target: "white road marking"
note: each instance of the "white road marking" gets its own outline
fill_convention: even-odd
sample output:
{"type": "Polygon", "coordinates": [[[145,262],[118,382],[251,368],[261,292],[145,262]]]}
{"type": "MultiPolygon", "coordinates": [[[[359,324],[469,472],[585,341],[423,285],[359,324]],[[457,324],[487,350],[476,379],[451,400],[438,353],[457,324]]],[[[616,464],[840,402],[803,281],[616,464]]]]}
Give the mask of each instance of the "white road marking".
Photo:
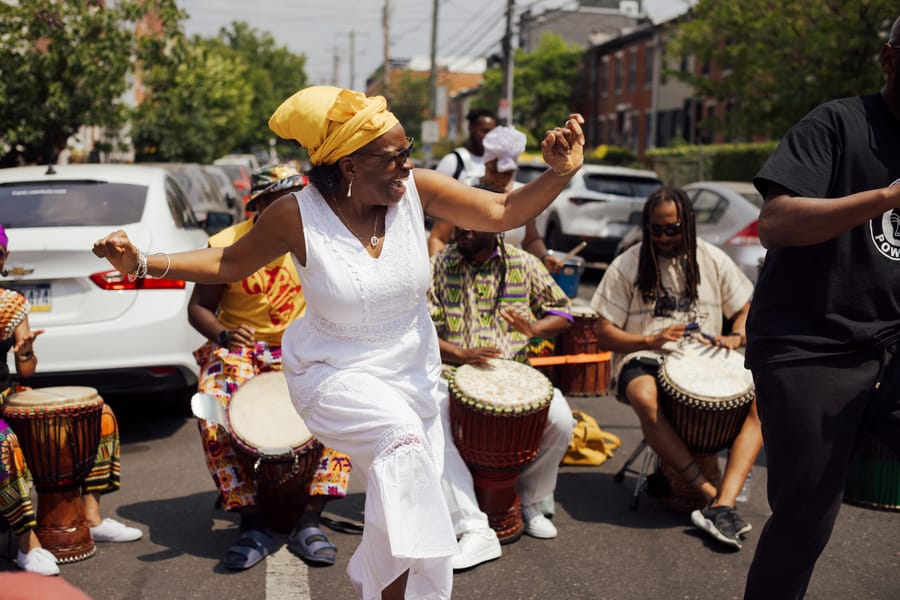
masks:
{"type": "Polygon", "coordinates": [[[311,600],[307,565],[303,561],[288,550],[287,546],[282,546],[278,551],[266,558],[266,583],[265,596],[266,600],[311,600]]]}

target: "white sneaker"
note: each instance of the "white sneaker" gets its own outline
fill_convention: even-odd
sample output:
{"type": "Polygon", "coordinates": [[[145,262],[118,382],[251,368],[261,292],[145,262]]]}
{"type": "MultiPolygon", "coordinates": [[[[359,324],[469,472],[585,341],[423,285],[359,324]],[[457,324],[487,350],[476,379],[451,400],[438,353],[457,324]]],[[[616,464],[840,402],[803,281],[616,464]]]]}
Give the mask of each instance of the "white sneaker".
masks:
{"type": "Polygon", "coordinates": [[[25,571],[47,576],[58,575],[60,571],[57,565],[57,559],[52,553],[42,547],[37,547],[25,554],[18,550],[17,563],[20,568],[25,571]]]}
{"type": "Polygon", "coordinates": [[[136,528],[127,526],[122,523],[110,518],[105,518],[100,525],[94,527],[90,527],[91,536],[95,542],[126,542],[138,540],[143,536],[142,531],[136,528]]]}
{"type": "Polygon", "coordinates": [[[458,542],[458,553],[452,557],[452,570],[459,570],[468,569],[485,562],[497,559],[501,556],[501,547],[495,531],[489,528],[484,528],[464,533],[458,542]]]}
{"type": "Polygon", "coordinates": [[[522,512],[525,523],[525,534],[542,539],[551,539],[557,537],[558,533],[557,529],[549,519],[545,517],[542,511],[540,502],[522,507],[522,512]]]}

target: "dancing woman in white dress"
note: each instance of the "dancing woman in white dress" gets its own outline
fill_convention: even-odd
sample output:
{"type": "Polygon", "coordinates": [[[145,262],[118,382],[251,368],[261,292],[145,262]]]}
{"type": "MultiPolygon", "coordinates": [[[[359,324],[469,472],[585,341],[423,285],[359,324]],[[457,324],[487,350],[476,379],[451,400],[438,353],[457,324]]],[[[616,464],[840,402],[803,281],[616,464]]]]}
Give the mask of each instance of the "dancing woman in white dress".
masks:
{"type": "Polygon", "coordinates": [[[356,468],[367,476],[364,536],[347,569],[360,598],[450,598],[452,580],[450,557],[458,550],[440,480],[444,444],[438,406],[440,361],[437,336],[428,314],[426,297],[430,276],[423,217],[427,214],[467,229],[501,232],[519,226],[542,211],[559,193],[582,164],[582,116],[572,114],[564,126],[547,132],[541,146],[549,169],[531,183],[506,195],[476,190],[434,171],[414,169],[409,157],[413,144],[382,98],[324,85],[302,89],[284,102],[268,122],[278,136],[297,140],[309,153],[313,168],[309,174],[312,184],[299,193],[282,196],[269,207],[250,232],[231,246],[171,254],[144,252],[133,245],[122,230],[95,242],[94,253],[131,277],[162,277],[217,284],[239,280],[286,252],[293,253],[307,303],[306,316],[294,322],[283,335],[283,361],[293,403],[312,433],[324,444],[350,455],[356,468]]]}

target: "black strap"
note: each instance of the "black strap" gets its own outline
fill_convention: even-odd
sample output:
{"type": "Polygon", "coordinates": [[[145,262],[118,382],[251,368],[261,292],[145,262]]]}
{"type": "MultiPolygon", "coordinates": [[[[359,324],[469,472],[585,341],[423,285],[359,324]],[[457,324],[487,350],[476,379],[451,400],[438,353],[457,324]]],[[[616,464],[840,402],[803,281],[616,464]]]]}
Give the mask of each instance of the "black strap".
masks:
{"type": "Polygon", "coordinates": [[[456,169],[453,174],[453,179],[459,179],[459,175],[461,174],[465,167],[464,162],[462,157],[458,151],[454,150],[453,153],[457,159],[457,165],[456,169]]]}

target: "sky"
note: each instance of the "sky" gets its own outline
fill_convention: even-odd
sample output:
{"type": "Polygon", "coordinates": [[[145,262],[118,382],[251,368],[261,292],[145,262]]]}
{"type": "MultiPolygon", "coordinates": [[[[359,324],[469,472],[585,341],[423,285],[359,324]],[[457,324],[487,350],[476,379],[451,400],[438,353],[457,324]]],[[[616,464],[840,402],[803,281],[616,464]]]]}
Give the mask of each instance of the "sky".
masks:
{"type": "MultiPolygon", "coordinates": [[[[223,27],[228,28],[232,21],[245,21],[258,30],[271,32],[277,43],[296,53],[307,55],[306,71],[309,84],[331,84],[363,90],[367,78],[383,63],[383,10],[386,0],[251,0],[244,2],[233,0],[178,0],[178,4],[191,16],[185,23],[186,33],[212,37],[223,27]]],[[[506,0],[438,0],[438,56],[486,56],[499,51],[505,25],[506,0]]],[[[388,0],[390,7],[389,29],[390,35],[389,57],[397,59],[430,55],[433,2],[428,0],[388,0]]],[[[644,10],[655,23],[685,12],[688,0],[644,0],[644,10]]],[[[530,7],[535,14],[548,9],[573,7],[578,3],[572,0],[515,0],[516,14],[530,7]]]]}

